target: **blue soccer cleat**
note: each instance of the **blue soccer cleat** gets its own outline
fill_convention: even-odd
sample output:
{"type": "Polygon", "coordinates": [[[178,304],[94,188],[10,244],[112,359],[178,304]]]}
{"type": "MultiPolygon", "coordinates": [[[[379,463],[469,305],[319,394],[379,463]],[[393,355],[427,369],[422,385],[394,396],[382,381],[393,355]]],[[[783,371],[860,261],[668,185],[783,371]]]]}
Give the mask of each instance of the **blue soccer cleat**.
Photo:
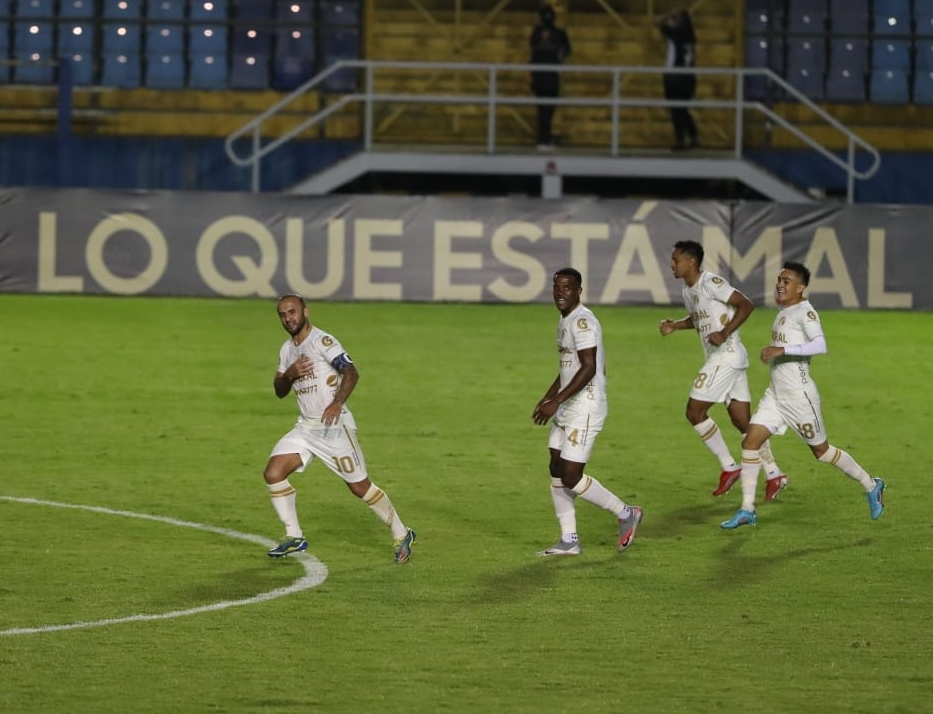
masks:
{"type": "Polygon", "coordinates": [[[417,536],[415,531],[409,528],[404,538],[398,539],[395,543],[395,554],[394,561],[399,564],[407,562],[411,556],[412,547],[416,540],[417,536]]]}
{"type": "Polygon", "coordinates": [[[756,525],[757,519],[755,511],[752,511],[739,509],[733,517],[721,523],[720,525],[722,529],[733,530],[744,525],[756,525]]]}
{"type": "Polygon", "coordinates": [[[870,510],[870,515],[873,520],[877,520],[882,514],[884,510],[884,501],[883,499],[885,487],[885,482],[879,478],[873,478],[875,486],[871,491],[866,494],[870,510]]]}
{"type": "Polygon", "coordinates": [[[294,553],[306,550],[308,547],[308,542],[302,537],[289,537],[284,540],[275,547],[268,551],[269,557],[278,558],[294,553]]]}

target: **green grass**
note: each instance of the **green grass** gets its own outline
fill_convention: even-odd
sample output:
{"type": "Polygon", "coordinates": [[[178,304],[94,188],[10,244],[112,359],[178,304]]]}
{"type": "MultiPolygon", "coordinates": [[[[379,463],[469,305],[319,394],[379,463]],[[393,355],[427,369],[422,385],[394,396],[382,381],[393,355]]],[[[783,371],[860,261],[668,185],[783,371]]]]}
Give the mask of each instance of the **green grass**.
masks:
{"type": "MultiPolygon", "coordinates": [[[[823,312],[831,352],[813,360],[831,440],[888,483],[886,514],[872,523],[861,490],[837,471],[817,463],[794,435],[773,440],[774,454],[792,481],[778,503],[759,506],[759,526],[726,534],[717,525],[738,507],[738,494],[710,497],[719,468],[682,417],[690,381],[703,359],[694,334],[657,335],[657,323],[678,308],[597,307],[606,335],[612,412],[587,471],[647,513],[636,544],[624,555],[614,552],[614,520],[586,503],[578,508],[583,556],[554,560],[533,556],[559,535],[548,495],[546,430],[531,423],[531,408],[556,374],[553,306],[313,304],[311,320],[339,336],[359,366],[362,380],[351,401],[373,480],[389,493],[404,520],[420,532],[412,563],[395,566],[388,530],[321,464],[294,478],[304,530],[330,574],[320,586],[267,601],[168,619],[0,637],[0,712],[432,713],[793,712],[929,712],[933,678],[933,528],[929,508],[931,313],[823,312]]],[[[154,299],[0,295],[0,495],[150,514],[276,539],[282,534],[260,475],[272,445],[295,420],[294,399],[276,400],[270,386],[283,333],[269,301],[154,299]]],[[[158,521],[0,499],[0,630],[36,628],[198,608],[288,587],[305,573],[299,560],[271,561],[260,544],[158,521]]],[[[765,344],[774,312],[761,307],[742,331],[752,356],[765,344]]],[[[749,373],[756,401],[767,380],[766,369],[755,361],[749,373]]],[[[711,414],[730,430],[722,408],[711,414]]],[[[727,437],[737,455],[738,434],[727,437]]]]}

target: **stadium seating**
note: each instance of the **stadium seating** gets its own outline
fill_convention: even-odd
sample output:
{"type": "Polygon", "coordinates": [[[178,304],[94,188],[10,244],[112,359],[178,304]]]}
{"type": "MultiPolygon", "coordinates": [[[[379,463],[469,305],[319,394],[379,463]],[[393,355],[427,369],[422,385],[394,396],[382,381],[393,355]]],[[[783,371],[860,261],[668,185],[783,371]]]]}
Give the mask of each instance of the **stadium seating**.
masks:
{"type": "Polygon", "coordinates": [[[228,85],[228,70],[225,55],[213,55],[191,56],[190,61],[188,85],[193,88],[208,89],[225,89],[228,85]]]}
{"type": "Polygon", "coordinates": [[[360,19],[360,8],[358,0],[319,0],[318,4],[321,22],[329,26],[344,26],[357,27],[360,19]]]}
{"type": "Polygon", "coordinates": [[[86,86],[93,84],[96,25],[85,18],[81,19],[77,18],[71,22],[59,22],[57,28],[57,56],[70,59],[72,80],[75,85],[86,86]]]}
{"type": "MultiPolygon", "coordinates": [[[[346,29],[326,32],[323,37],[323,62],[325,68],[342,60],[359,59],[359,35],[355,29],[346,29]]],[[[328,77],[323,84],[328,91],[346,93],[355,91],[357,87],[357,71],[351,68],[341,70],[328,77]]]]}
{"type": "Polygon", "coordinates": [[[305,23],[311,23],[314,19],[314,4],[309,0],[276,0],[276,9],[275,16],[278,21],[282,22],[305,23]]]}
{"type": "Polygon", "coordinates": [[[856,36],[868,34],[871,12],[869,0],[830,0],[830,8],[829,21],[831,32],[836,36],[852,35],[856,36]]]}
{"type": "Polygon", "coordinates": [[[933,38],[933,5],[928,4],[922,8],[919,2],[915,7],[914,12],[914,18],[915,34],[919,37],[933,38]]]}
{"type": "Polygon", "coordinates": [[[148,24],[146,28],[146,53],[150,55],[159,54],[180,55],[184,54],[184,38],[182,26],[175,24],[148,24]]]}
{"type": "Polygon", "coordinates": [[[134,88],[140,86],[141,70],[140,56],[135,53],[114,53],[103,55],[101,78],[101,83],[106,86],[125,88],[134,88]]]}
{"type": "Polygon", "coordinates": [[[189,11],[189,19],[196,21],[223,22],[227,20],[228,10],[228,5],[226,0],[191,0],[189,11]]]}
{"type": "Polygon", "coordinates": [[[91,18],[94,16],[95,4],[94,0],[61,0],[59,11],[59,15],[64,18],[91,18]]]}
{"type": "Polygon", "coordinates": [[[929,70],[917,71],[914,76],[913,95],[913,100],[915,104],[922,105],[933,105],[933,69],[929,70]]]}
{"type": "Polygon", "coordinates": [[[16,12],[16,17],[26,19],[41,20],[54,18],[56,14],[55,0],[21,0],[17,3],[16,12]]]}
{"type": "Polygon", "coordinates": [[[145,86],[153,88],[168,89],[183,88],[185,84],[185,62],[183,54],[151,54],[146,57],[145,86]]]}
{"type": "Polygon", "coordinates": [[[918,37],[914,45],[915,51],[915,68],[917,71],[926,70],[933,70],[933,37],[922,39],[918,37]]]}
{"type": "Polygon", "coordinates": [[[103,0],[103,10],[102,15],[105,20],[112,20],[125,22],[131,20],[142,18],[143,0],[103,0]]]}
{"type": "Polygon", "coordinates": [[[102,27],[102,48],[105,55],[113,53],[132,54],[139,53],[141,48],[141,32],[139,23],[104,23],[102,27]]]}
{"type": "Polygon", "coordinates": [[[870,83],[870,100],[875,103],[894,104],[906,104],[909,100],[909,90],[908,75],[907,71],[889,70],[875,70],[871,72],[870,83]]]}
{"type": "Polygon", "coordinates": [[[875,38],[872,47],[872,68],[877,70],[884,69],[897,70],[906,72],[910,71],[910,40],[883,38],[875,38]]]}
{"type": "Polygon", "coordinates": [[[225,56],[227,51],[227,28],[223,25],[188,25],[188,51],[190,56],[225,56]]]}
{"type": "Polygon", "coordinates": [[[868,69],[868,61],[869,53],[867,40],[862,39],[842,38],[832,37],[829,42],[829,52],[828,69],[833,70],[847,70],[864,74],[868,69]]]}
{"type": "Polygon", "coordinates": [[[791,36],[787,42],[786,54],[787,58],[786,70],[788,74],[799,75],[811,75],[824,72],[826,64],[826,46],[824,38],[820,37],[795,38],[791,36]]]}
{"type": "Polygon", "coordinates": [[[789,71],[786,79],[790,85],[813,101],[822,101],[824,97],[824,76],[822,71],[818,69],[801,67],[797,69],[789,71]]]}
{"type": "Polygon", "coordinates": [[[182,20],[185,16],[185,0],[149,0],[146,6],[146,16],[151,19],[176,20],[182,20]]]}
{"type": "Polygon", "coordinates": [[[270,84],[269,54],[262,55],[254,54],[236,54],[232,55],[229,84],[232,89],[268,89],[270,84]]]}
{"type": "Polygon", "coordinates": [[[826,0],[788,0],[786,20],[786,29],[789,34],[822,35],[825,31],[826,20],[828,12],[826,0]]]}
{"type": "Polygon", "coordinates": [[[273,73],[272,84],[273,88],[284,91],[289,91],[295,89],[313,76],[315,68],[314,62],[315,52],[314,36],[310,30],[294,29],[279,29],[276,34],[275,48],[273,62],[273,73]]]}
{"type": "Polygon", "coordinates": [[[55,59],[53,49],[54,45],[53,26],[51,22],[41,21],[32,22],[18,19],[14,24],[14,37],[13,56],[21,62],[29,63],[14,66],[12,70],[12,79],[13,83],[47,84],[53,82],[54,68],[51,62],[55,59]]]}
{"type": "Polygon", "coordinates": [[[873,10],[873,22],[872,27],[874,34],[879,35],[906,36],[911,33],[911,0],[875,0],[873,10]]]}
{"type": "Polygon", "coordinates": [[[830,68],[826,76],[825,87],[825,100],[836,102],[853,102],[860,103],[865,101],[866,95],[864,72],[853,70],[844,67],[830,68]]]}

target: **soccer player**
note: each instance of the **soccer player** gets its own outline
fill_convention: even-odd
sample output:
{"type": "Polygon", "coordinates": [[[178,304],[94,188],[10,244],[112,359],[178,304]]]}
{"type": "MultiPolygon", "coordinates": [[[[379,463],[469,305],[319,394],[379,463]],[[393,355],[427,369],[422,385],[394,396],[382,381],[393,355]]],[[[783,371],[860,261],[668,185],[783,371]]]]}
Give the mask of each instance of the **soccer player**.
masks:
{"type": "Polygon", "coordinates": [[[559,543],[537,554],[541,556],[573,556],[581,553],[576,524],[575,498],[579,497],[613,513],[618,521],[619,533],[617,549],[624,552],[634,541],[636,530],[643,517],[642,508],[627,505],[594,478],[583,472],[608,412],[605,362],[601,326],[593,312],[581,303],[582,275],[574,268],[564,268],[553,274],[553,300],[560,313],[557,332],[557,346],[559,357],[559,373],[533,411],[532,418],[535,424],[543,425],[551,420],[548,442],[550,457],[551,495],[562,534],[559,543]]]}
{"type": "Polygon", "coordinates": [[[770,382],[759,404],[743,442],[741,475],[742,505],[734,516],[720,524],[723,529],[732,530],[742,525],[756,525],[755,499],[761,447],[772,434],[783,434],[789,425],[808,444],[813,454],[820,462],[832,465],[861,485],[866,494],[871,518],[876,521],[884,511],[884,480],[870,476],[848,453],[828,443],[818,389],[810,373],[811,356],[826,353],[827,346],[818,314],[804,294],[810,280],[810,271],[801,263],[787,261],[778,275],[776,285],[776,301],[780,309],[772,326],[771,344],[761,349],[760,360],[770,366],[770,382]]]}
{"type": "MultiPolygon", "coordinates": [[[[751,415],[749,386],[747,376],[748,356],[738,330],[755,309],[750,300],[720,276],[701,269],[705,251],[700,243],[689,239],[674,243],[671,264],[674,277],[683,281],[682,296],[688,315],[678,320],[665,319],[660,325],[660,335],[666,336],[677,330],[692,329],[698,333],[706,360],[695,378],[686,406],[686,418],[705,445],[720,462],[721,470],[718,486],[712,492],[712,496],[723,496],[739,478],[741,469],[732,456],[718,425],[708,414],[711,407],[718,402],[725,405],[732,423],[743,436],[747,432],[751,415]]],[[[765,500],[771,501],[786,487],[788,480],[771,455],[769,444],[766,440],[760,450],[767,478],[765,500]]]]}
{"type": "Polygon", "coordinates": [[[280,348],[279,365],[273,383],[276,396],[283,398],[294,389],[300,413],[296,425],[274,445],[264,474],[273,506],[286,531],[284,540],[268,552],[269,557],[279,557],[305,550],[308,545],[298,521],[295,490],[287,478],[295,471],[301,472],[316,457],[346,483],[352,493],[363,501],[391,530],[395,543],[395,562],[404,563],[410,559],[417,533],[404,525],[386,493],[370,481],[363,453],[358,442],[355,420],[346,403],[360,378],[357,368],[337,339],[309,323],[306,303],[300,295],[291,294],[278,298],[277,309],[282,326],[290,336],[280,348]]]}

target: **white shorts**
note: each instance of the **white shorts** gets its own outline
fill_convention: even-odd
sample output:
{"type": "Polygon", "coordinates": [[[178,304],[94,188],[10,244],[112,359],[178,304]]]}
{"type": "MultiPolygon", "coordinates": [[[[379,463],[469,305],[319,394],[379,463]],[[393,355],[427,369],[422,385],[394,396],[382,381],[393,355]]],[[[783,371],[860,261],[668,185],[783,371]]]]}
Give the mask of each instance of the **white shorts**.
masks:
{"type": "Polygon", "coordinates": [[[707,362],[698,373],[694,381],[690,394],[691,399],[703,402],[729,404],[732,400],[750,403],[751,399],[746,368],[738,368],[723,364],[711,364],[707,362]]]}
{"type": "Polygon", "coordinates": [[[302,464],[296,471],[302,472],[305,468],[317,455],[325,465],[347,483],[357,483],[367,478],[368,474],[363,453],[357,440],[356,431],[341,425],[337,425],[325,428],[307,428],[297,424],[294,428],[282,437],[274,446],[270,456],[296,454],[301,458],[302,464]]]}
{"type": "Polygon", "coordinates": [[[809,445],[814,446],[828,441],[821,412],[821,404],[818,392],[802,394],[801,398],[791,401],[777,399],[769,386],[765,392],[754,414],[751,418],[751,422],[768,428],[771,433],[780,435],[785,433],[789,426],[809,445]]]}
{"type": "Polygon", "coordinates": [[[601,431],[605,421],[606,409],[590,410],[577,410],[560,408],[552,420],[548,440],[548,448],[560,451],[562,460],[580,463],[588,463],[596,438],[601,431]]]}

